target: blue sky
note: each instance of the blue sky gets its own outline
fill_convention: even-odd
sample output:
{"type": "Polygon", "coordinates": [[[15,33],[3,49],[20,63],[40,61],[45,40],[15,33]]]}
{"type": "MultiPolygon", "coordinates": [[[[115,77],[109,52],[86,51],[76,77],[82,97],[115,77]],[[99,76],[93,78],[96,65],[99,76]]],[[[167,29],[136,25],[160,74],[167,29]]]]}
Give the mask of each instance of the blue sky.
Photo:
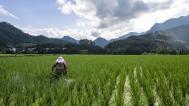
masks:
{"type": "Polygon", "coordinates": [[[189,0],[127,0],[0,0],[0,21],[6,21],[12,24],[21,29],[25,32],[34,35],[43,35],[49,37],[56,38],[60,38],[66,35],[72,36],[77,39],[81,39],[86,38],[91,39],[95,39],[98,37],[103,37],[109,39],[116,38],[130,32],[143,32],[148,30],[153,24],[158,23],[164,22],[168,19],[188,15],[189,13],[189,0]]]}
{"type": "Polygon", "coordinates": [[[10,22],[11,23],[17,25],[24,26],[31,25],[37,27],[61,27],[68,26],[74,23],[74,20],[78,17],[73,14],[71,15],[62,14],[58,11],[57,10],[57,5],[55,1],[56,0],[1,0],[0,3],[2,5],[12,13],[14,13],[20,19],[16,19],[8,17],[0,17],[1,20],[10,22]]]}

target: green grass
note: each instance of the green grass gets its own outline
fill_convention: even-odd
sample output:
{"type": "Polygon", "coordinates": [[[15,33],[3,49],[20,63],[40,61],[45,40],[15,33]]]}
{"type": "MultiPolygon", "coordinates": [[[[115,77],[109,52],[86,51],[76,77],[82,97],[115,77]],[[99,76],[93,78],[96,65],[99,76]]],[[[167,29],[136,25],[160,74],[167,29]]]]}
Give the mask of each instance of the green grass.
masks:
{"type": "Polygon", "coordinates": [[[25,55],[14,56],[12,55],[0,55],[0,106],[6,106],[10,105],[15,106],[15,105],[20,106],[30,105],[41,106],[58,106],[62,105],[69,106],[105,106],[109,105],[109,102],[112,97],[114,89],[117,88],[117,93],[115,96],[115,101],[114,105],[120,106],[124,106],[124,87],[126,76],[129,76],[129,78],[131,89],[130,94],[131,92],[131,104],[137,106],[141,106],[143,97],[141,96],[142,90],[147,98],[147,105],[153,106],[158,96],[160,99],[160,105],[164,106],[173,105],[188,105],[189,91],[189,56],[152,55],[146,56],[141,55],[137,56],[133,56],[131,55],[127,56],[119,55],[115,56],[111,55],[63,55],[68,62],[69,67],[68,70],[68,76],[65,81],[65,78],[61,78],[60,80],[52,82],[52,78],[50,77],[51,67],[54,63],[58,55],[40,55],[42,56],[34,55],[29,56],[25,55]],[[118,83],[116,79],[119,75],[120,79],[118,83]],[[154,91],[154,89],[157,93],[157,97],[154,91]],[[136,70],[136,74],[135,76],[134,70],[136,70]]]}

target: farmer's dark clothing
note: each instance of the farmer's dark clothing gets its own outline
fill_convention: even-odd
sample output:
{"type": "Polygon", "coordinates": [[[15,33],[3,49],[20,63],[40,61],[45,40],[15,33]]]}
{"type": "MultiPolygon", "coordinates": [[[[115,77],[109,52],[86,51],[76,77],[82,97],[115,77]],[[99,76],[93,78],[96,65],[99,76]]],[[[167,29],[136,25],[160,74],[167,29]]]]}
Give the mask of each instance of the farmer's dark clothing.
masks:
{"type": "Polygon", "coordinates": [[[52,68],[52,72],[55,77],[59,77],[63,75],[66,76],[67,74],[67,68],[65,64],[63,63],[58,63],[54,64],[52,68]]]}

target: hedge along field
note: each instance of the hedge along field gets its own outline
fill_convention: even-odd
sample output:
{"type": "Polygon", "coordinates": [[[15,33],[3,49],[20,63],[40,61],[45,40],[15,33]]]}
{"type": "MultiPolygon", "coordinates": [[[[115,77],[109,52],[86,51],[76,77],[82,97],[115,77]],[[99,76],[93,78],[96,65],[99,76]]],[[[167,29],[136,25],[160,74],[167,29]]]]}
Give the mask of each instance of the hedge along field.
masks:
{"type": "Polygon", "coordinates": [[[167,55],[137,56],[123,56],[119,55],[115,56],[111,55],[62,55],[68,62],[69,66],[67,78],[62,78],[58,80],[52,80],[50,75],[51,67],[54,63],[58,55],[50,55],[38,56],[9,57],[0,57],[0,106],[31,106],[59,106],[63,105],[68,106],[108,106],[106,105],[115,106],[181,106],[185,106],[189,105],[189,56],[171,56],[167,55]]]}

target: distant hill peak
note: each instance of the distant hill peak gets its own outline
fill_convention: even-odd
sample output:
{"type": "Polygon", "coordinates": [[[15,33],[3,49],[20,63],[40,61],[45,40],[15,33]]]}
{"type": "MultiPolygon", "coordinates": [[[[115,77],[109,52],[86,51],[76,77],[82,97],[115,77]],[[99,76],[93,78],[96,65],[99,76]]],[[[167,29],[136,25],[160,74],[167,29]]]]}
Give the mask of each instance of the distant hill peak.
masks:
{"type": "Polygon", "coordinates": [[[68,42],[71,43],[77,43],[79,42],[75,39],[67,35],[62,38],[63,40],[68,42]]]}
{"type": "Polygon", "coordinates": [[[41,37],[48,38],[46,36],[40,35],[35,37],[41,37]]]}
{"type": "Polygon", "coordinates": [[[95,40],[94,41],[95,45],[98,46],[102,47],[102,48],[106,46],[109,42],[109,41],[104,38],[100,37],[99,37],[95,40]]]}
{"type": "Polygon", "coordinates": [[[10,23],[3,21],[1,22],[0,23],[1,24],[5,24],[12,25],[10,23]]]}

